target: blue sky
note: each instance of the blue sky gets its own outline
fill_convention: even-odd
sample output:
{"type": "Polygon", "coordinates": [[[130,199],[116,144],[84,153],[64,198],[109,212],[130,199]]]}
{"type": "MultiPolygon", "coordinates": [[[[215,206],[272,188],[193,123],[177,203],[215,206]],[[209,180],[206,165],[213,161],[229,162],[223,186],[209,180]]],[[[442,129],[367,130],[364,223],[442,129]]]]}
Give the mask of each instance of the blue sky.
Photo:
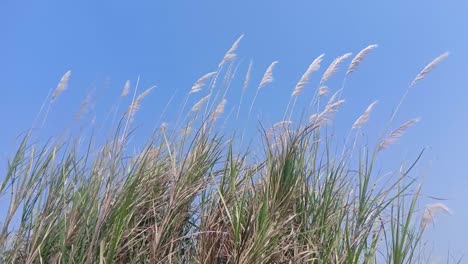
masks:
{"type": "MultiPolygon", "coordinates": [[[[255,109],[265,120],[273,122],[280,120],[289,95],[310,62],[321,53],[325,53],[324,66],[347,51],[355,53],[370,44],[378,44],[379,48],[373,51],[348,81],[344,96],[348,102],[337,118],[344,121],[336,129],[348,129],[354,120],[373,100],[378,99],[379,103],[367,129],[368,134],[380,131],[407,86],[420,70],[435,57],[446,51],[450,51],[450,57],[410,92],[393,126],[414,117],[421,117],[422,121],[408,132],[397,145],[382,156],[389,164],[397,166],[404,160],[411,160],[423,147],[428,148],[416,172],[425,178],[424,194],[445,198],[448,205],[454,212],[453,217],[441,216],[426,236],[441,255],[449,249],[455,255],[468,254],[468,212],[466,208],[468,180],[464,166],[468,160],[465,152],[468,148],[466,116],[468,112],[466,66],[468,59],[468,37],[466,33],[468,1],[312,1],[308,0],[286,1],[188,1],[17,1],[7,0],[0,3],[0,74],[1,81],[0,112],[0,155],[3,165],[17,142],[16,137],[32,125],[33,120],[49,90],[55,87],[62,74],[69,70],[73,71],[69,88],[52,107],[44,132],[48,136],[56,135],[73,122],[73,118],[87,94],[93,92],[96,102],[94,113],[99,124],[115,103],[126,79],[134,81],[141,75],[141,88],[155,84],[159,86],[145,101],[137,119],[139,126],[152,128],[169,98],[175,94],[174,101],[180,103],[182,97],[200,76],[214,70],[227,50],[239,35],[246,34],[238,52],[241,61],[238,79],[242,79],[250,58],[254,63],[252,83],[258,83],[264,71],[272,61],[279,60],[275,73],[275,82],[259,94],[255,109]]],[[[330,89],[337,89],[341,83],[343,72],[330,82],[330,89]]],[[[311,96],[317,84],[306,87],[303,103],[311,96]]],[[[228,100],[234,105],[240,95],[233,92],[228,100]]],[[[310,82],[317,83],[320,78],[318,73],[310,82]]]]}

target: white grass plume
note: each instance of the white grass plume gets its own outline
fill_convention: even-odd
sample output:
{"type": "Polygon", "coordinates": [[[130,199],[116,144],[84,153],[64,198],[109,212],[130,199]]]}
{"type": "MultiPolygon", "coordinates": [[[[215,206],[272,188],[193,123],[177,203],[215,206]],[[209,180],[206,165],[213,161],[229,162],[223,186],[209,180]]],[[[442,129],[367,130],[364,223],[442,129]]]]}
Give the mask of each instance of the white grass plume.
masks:
{"type": "Polygon", "coordinates": [[[88,94],[85,99],[82,103],[80,107],[80,109],[78,113],[76,114],[75,119],[79,121],[85,112],[91,100],[91,96],[92,95],[88,94]]]}
{"type": "Polygon", "coordinates": [[[128,95],[130,88],[130,80],[127,80],[125,83],[125,84],[120,96],[122,97],[126,97],[128,95]]]}
{"type": "Polygon", "coordinates": [[[299,95],[304,88],[306,84],[307,84],[312,73],[320,69],[320,64],[325,54],[322,54],[316,58],[309,66],[305,73],[302,76],[300,80],[297,84],[294,90],[291,95],[291,96],[295,96],[299,95]]]}
{"type": "Polygon", "coordinates": [[[197,80],[190,90],[189,94],[195,93],[200,91],[202,87],[206,84],[207,80],[211,78],[212,77],[218,73],[215,71],[206,74],[197,80]]]}
{"type": "Polygon", "coordinates": [[[421,222],[421,227],[424,229],[427,225],[428,224],[433,222],[434,218],[435,215],[439,213],[444,212],[451,215],[452,213],[451,211],[445,204],[441,203],[437,203],[433,204],[430,204],[426,206],[421,222]]]}
{"type": "Polygon", "coordinates": [[[237,120],[239,117],[240,111],[243,101],[245,92],[247,89],[250,82],[251,74],[253,66],[253,62],[254,61],[250,60],[243,84],[240,100],[238,107],[236,118],[237,120]]]}
{"type": "Polygon", "coordinates": [[[326,86],[324,85],[320,87],[318,92],[318,96],[321,97],[327,95],[329,91],[329,88],[326,86]]]}
{"type": "Polygon", "coordinates": [[[219,67],[220,68],[225,64],[230,61],[234,60],[237,57],[236,52],[241,40],[243,39],[244,35],[243,33],[233,44],[226,54],[225,55],[222,61],[220,62],[219,67]]]}
{"type": "Polygon", "coordinates": [[[279,61],[275,61],[271,63],[265,72],[259,85],[257,89],[254,97],[251,104],[249,111],[248,118],[249,118],[255,102],[258,95],[259,90],[261,89],[268,84],[272,82],[273,82],[274,78],[273,77],[273,71],[275,66],[278,62],[279,61]]]}
{"type": "Polygon", "coordinates": [[[395,130],[379,144],[378,148],[378,152],[386,149],[391,145],[395,143],[404,133],[406,130],[421,120],[419,118],[415,118],[413,119],[408,121],[403,124],[398,128],[395,130]]]}
{"type": "Polygon", "coordinates": [[[212,117],[212,121],[215,122],[224,111],[225,106],[227,102],[227,100],[226,99],[222,99],[222,100],[218,105],[215,110],[212,117]]]}
{"type": "Polygon", "coordinates": [[[322,84],[332,77],[334,73],[335,74],[339,68],[340,65],[348,58],[353,54],[351,53],[347,53],[343,55],[338,57],[332,62],[323,75],[321,80],[320,81],[321,85],[322,84]]]}
{"type": "Polygon", "coordinates": [[[207,102],[211,95],[212,94],[209,94],[199,100],[198,102],[194,104],[190,111],[191,112],[196,112],[200,110],[203,105],[207,102]]]}
{"type": "Polygon", "coordinates": [[[365,111],[355,122],[352,127],[353,129],[357,129],[362,127],[369,119],[371,113],[378,101],[374,101],[369,105],[365,111]]]}
{"type": "Polygon", "coordinates": [[[421,80],[443,60],[448,57],[449,53],[447,52],[444,53],[436,58],[423,69],[416,77],[412,82],[409,87],[408,89],[410,89],[413,87],[421,80]]]}
{"type": "Polygon", "coordinates": [[[244,81],[242,91],[245,92],[245,90],[246,90],[248,86],[250,81],[252,68],[253,64],[253,61],[251,60],[248,67],[244,81]]]}
{"type": "Polygon", "coordinates": [[[138,96],[129,106],[127,112],[128,116],[130,120],[133,118],[136,113],[140,108],[141,101],[155,88],[157,87],[155,86],[151,86],[139,95],[138,96]]]}
{"type": "Polygon", "coordinates": [[[379,46],[375,44],[368,46],[359,52],[353,59],[350,64],[346,73],[346,75],[348,75],[355,71],[359,65],[368,53],[373,49],[377,48],[379,46]]]}
{"type": "Polygon", "coordinates": [[[273,82],[274,78],[273,77],[273,71],[275,66],[278,62],[279,61],[275,61],[270,64],[270,65],[267,69],[259,85],[259,89],[263,88],[266,85],[272,82],[273,82]]]}
{"type": "Polygon", "coordinates": [[[66,90],[71,74],[71,72],[69,69],[61,78],[52,96],[52,101],[56,101],[55,100],[64,90],[66,90]]]}
{"type": "MultiPolygon", "coordinates": [[[[321,126],[326,124],[331,120],[331,116],[336,113],[339,109],[345,102],[345,100],[339,100],[335,102],[331,100],[330,100],[323,111],[320,113],[311,115],[309,119],[309,122],[317,126],[321,126]]],[[[335,96],[331,97],[334,101],[335,96]]]]}

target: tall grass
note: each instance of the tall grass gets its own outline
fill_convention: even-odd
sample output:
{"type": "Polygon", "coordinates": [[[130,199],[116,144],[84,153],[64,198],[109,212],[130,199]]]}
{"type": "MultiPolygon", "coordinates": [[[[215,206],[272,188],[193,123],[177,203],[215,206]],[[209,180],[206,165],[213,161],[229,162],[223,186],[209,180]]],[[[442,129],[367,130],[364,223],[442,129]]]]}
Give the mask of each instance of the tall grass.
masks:
{"type": "MultiPolygon", "coordinates": [[[[421,187],[415,177],[410,177],[412,169],[423,153],[413,160],[410,167],[389,178],[385,185],[375,183],[380,177],[376,163],[381,152],[397,140],[416,120],[409,121],[384,137],[372,147],[351,144],[340,154],[331,147],[337,144],[328,133],[333,115],[344,102],[336,92],[322,108],[319,104],[320,98],[325,95],[324,84],[352,54],[341,55],[328,67],[321,79],[314,106],[317,111],[304,121],[286,120],[270,127],[260,126],[260,139],[247,146],[244,142],[243,131],[225,132],[219,119],[229,122],[224,111],[227,104],[226,93],[234,71],[226,71],[223,78],[222,71],[237,63],[236,52],[241,36],[224,57],[217,71],[202,76],[186,94],[190,96],[207,91],[186,113],[182,122],[156,130],[140,151],[131,152],[132,121],[141,105],[141,101],[153,88],[148,89],[133,99],[112,134],[101,147],[96,147],[91,139],[87,144],[74,140],[52,140],[43,144],[32,142],[32,131],[26,134],[9,162],[0,187],[0,194],[9,204],[0,226],[0,262],[5,263],[380,263],[424,263],[422,235],[435,212],[450,210],[443,204],[430,205],[422,214],[417,210],[421,187]]],[[[310,66],[292,93],[293,103],[308,83],[310,75],[321,67],[322,54],[310,66]]],[[[367,53],[377,46],[371,45],[357,55],[350,64],[346,74],[355,72],[367,53]]],[[[361,129],[369,120],[375,101],[354,124],[353,129],[361,129]]],[[[67,71],[51,99],[55,100],[64,89],[71,73],[67,71]]],[[[273,62],[256,90],[273,81],[273,62]]],[[[127,82],[122,93],[128,95],[131,84],[127,82]]],[[[423,70],[422,76],[432,69],[433,65],[423,70]]],[[[251,63],[246,78],[250,79],[251,63]]]]}

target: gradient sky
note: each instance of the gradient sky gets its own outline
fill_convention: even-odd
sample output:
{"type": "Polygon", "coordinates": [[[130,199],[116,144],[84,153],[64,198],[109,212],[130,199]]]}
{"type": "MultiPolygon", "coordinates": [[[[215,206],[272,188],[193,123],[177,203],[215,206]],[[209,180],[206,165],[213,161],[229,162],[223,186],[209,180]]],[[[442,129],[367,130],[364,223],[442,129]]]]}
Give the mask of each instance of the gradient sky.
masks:
{"type": "MultiPolygon", "coordinates": [[[[374,134],[382,130],[392,110],[408,85],[421,69],[434,58],[446,51],[450,52],[449,58],[442,63],[410,93],[402,107],[393,128],[412,117],[421,117],[422,121],[405,135],[400,142],[381,157],[391,165],[411,162],[423,148],[428,148],[414,176],[424,177],[424,195],[442,197],[455,214],[437,217],[435,226],[428,229],[426,237],[438,256],[445,256],[448,250],[455,256],[468,255],[468,176],[463,166],[468,164],[468,125],[467,121],[468,105],[467,73],[468,49],[468,1],[406,0],[382,1],[274,1],[270,0],[206,1],[25,1],[2,0],[0,4],[0,78],[1,82],[0,111],[0,156],[3,170],[7,159],[18,142],[16,137],[30,127],[50,89],[55,88],[61,76],[69,69],[72,73],[69,88],[52,107],[43,134],[50,136],[55,135],[71,123],[86,95],[92,92],[96,101],[94,112],[98,124],[114,105],[126,79],[134,82],[139,74],[143,89],[153,84],[159,86],[145,101],[137,119],[139,126],[152,128],[169,98],[175,94],[174,101],[179,103],[194,81],[207,72],[215,70],[223,55],[239,35],[246,34],[237,52],[241,61],[238,79],[242,80],[248,62],[252,59],[254,63],[252,82],[258,84],[264,71],[272,61],[279,60],[275,73],[275,82],[259,94],[256,111],[269,122],[279,121],[292,89],[310,62],[321,53],[326,54],[323,66],[327,65],[336,57],[346,52],[356,52],[370,44],[380,45],[364,61],[357,72],[348,80],[345,92],[346,106],[337,118],[344,121],[336,129],[348,130],[351,124],[373,100],[378,99],[379,103],[365,133],[374,134]]],[[[304,104],[312,94],[321,75],[316,74],[304,92],[304,104]]],[[[330,83],[330,88],[335,91],[341,83],[343,70],[330,83]]],[[[240,94],[233,92],[228,99],[232,109],[240,94]]],[[[253,96],[256,84],[249,87],[253,96]]]]}

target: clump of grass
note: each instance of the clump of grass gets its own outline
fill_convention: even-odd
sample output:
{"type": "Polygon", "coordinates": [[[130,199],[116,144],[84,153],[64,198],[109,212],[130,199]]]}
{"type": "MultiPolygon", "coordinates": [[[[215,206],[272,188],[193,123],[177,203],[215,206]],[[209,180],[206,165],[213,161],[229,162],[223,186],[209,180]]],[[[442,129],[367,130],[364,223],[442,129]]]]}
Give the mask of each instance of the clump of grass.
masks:
{"type": "MultiPolygon", "coordinates": [[[[448,207],[439,203],[428,206],[422,215],[418,215],[417,204],[421,186],[415,186],[416,179],[409,176],[422,154],[415,158],[413,165],[388,179],[388,184],[381,186],[375,183],[380,176],[375,166],[381,150],[390,147],[416,119],[405,123],[372,147],[354,146],[340,154],[330,148],[334,143],[328,133],[331,119],[344,103],[336,91],[322,110],[316,100],[317,113],[310,113],[309,121],[283,120],[270,127],[261,127],[260,140],[247,147],[236,135],[231,135],[215,122],[222,118],[227,106],[225,94],[211,107],[207,103],[220,88],[213,79],[207,94],[201,96],[186,113],[182,123],[169,126],[164,122],[139,151],[130,153],[131,121],[141,106],[141,101],[153,88],[148,89],[133,99],[110,138],[99,148],[91,141],[50,141],[42,146],[31,142],[32,133],[27,133],[9,163],[0,186],[0,195],[10,203],[0,226],[0,258],[3,263],[379,263],[415,263],[420,259],[418,251],[423,232],[435,213],[441,211],[449,212],[448,207]],[[357,152],[359,159],[351,157],[357,152]]],[[[201,77],[187,93],[197,94],[210,78],[218,78],[223,69],[236,65],[236,51],[243,36],[241,36],[223,58],[218,70],[201,77]]],[[[352,54],[348,53],[334,60],[322,77],[317,95],[324,96],[330,88],[321,85],[336,73],[338,68],[352,54]]],[[[317,70],[324,55],[320,55],[311,65],[292,92],[293,99],[300,95],[313,72],[317,70]]],[[[355,71],[367,52],[376,46],[372,45],[358,53],[349,66],[346,75],[355,71]]],[[[353,129],[360,129],[368,121],[375,102],[354,122],[353,129]]],[[[257,91],[273,80],[274,61],[267,70],[257,91]]],[[[121,96],[129,94],[130,84],[127,80],[121,96]]],[[[70,74],[60,81],[59,87],[63,87],[70,74]]],[[[232,78],[228,76],[222,85],[229,85],[232,78]]],[[[246,79],[250,77],[252,67],[250,62],[246,79]]],[[[434,66],[423,69],[423,76],[434,66]]]]}

